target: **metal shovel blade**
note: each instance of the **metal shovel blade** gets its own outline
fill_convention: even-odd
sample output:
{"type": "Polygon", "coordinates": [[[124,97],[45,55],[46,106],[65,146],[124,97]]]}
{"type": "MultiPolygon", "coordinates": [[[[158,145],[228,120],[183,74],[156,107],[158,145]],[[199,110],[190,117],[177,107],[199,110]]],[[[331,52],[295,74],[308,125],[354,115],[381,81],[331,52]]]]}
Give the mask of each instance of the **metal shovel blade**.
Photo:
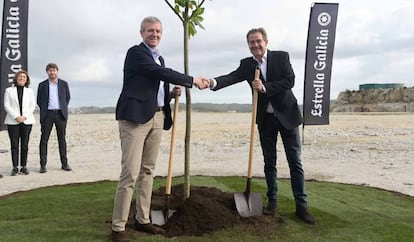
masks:
{"type": "Polygon", "coordinates": [[[236,208],[241,217],[261,216],[262,214],[263,208],[262,197],[260,193],[251,193],[247,195],[244,193],[234,193],[234,197],[236,206],[236,208]]]}
{"type": "Polygon", "coordinates": [[[176,210],[172,210],[170,209],[168,210],[168,214],[167,218],[164,214],[166,213],[162,210],[151,210],[151,220],[152,224],[158,225],[161,226],[165,224],[169,218],[173,215],[176,210]]]}

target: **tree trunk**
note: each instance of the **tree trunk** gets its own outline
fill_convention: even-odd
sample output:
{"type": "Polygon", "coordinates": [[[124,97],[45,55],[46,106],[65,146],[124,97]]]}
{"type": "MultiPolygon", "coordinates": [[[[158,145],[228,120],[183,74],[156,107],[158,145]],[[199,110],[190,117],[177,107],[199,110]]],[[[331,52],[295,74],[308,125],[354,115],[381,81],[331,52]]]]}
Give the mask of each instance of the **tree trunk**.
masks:
{"type": "MultiPolygon", "coordinates": [[[[184,200],[190,197],[190,149],[191,127],[191,97],[190,88],[185,88],[186,92],[186,119],[185,142],[185,146],[184,179],[184,200]]],[[[189,54],[189,49],[188,45],[189,43],[189,39],[188,20],[183,21],[184,33],[184,68],[185,74],[189,75],[189,62],[188,58],[189,54]]]]}

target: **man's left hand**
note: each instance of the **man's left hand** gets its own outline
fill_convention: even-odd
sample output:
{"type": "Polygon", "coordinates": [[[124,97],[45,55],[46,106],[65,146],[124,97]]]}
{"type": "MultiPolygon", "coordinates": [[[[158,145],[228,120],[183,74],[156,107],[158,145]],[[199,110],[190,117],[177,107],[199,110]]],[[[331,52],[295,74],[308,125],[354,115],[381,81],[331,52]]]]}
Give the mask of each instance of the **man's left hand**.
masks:
{"type": "Polygon", "coordinates": [[[172,89],[170,93],[170,97],[173,98],[181,96],[181,86],[177,86],[179,85],[176,86],[172,89]]]}
{"type": "Polygon", "coordinates": [[[253,89],[257,90],[259,92],[264,92],[263,84],[261,80],[259,79],[254,79],[252,83],[253,89]]]}

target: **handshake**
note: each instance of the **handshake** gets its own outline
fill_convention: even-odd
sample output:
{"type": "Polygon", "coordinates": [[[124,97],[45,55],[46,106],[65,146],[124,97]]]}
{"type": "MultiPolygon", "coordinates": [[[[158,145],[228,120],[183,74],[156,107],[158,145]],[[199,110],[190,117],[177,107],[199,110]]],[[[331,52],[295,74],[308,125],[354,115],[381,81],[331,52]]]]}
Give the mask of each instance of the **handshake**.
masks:
{"type": "Polygon", "coordinates": [[[211,79],[204,77],[197,77],[199,78],[194,78],[193,85],[197,87],[200,91],[201,90],[212,87],[213,81],[211,79]]]}
{"type": "MultiPolygon", "coordinates": [[[[194,78],[193,83],[194,86],[201,90],[208,88],[213,87],[214,81],[208,78],[204,77],[197,77],[199,78],[194,78]]],[[[177,85],[176,85],[169,94],[170,96],[170,98],[175,98],[181,96],[181,86],[177,85]]]]}

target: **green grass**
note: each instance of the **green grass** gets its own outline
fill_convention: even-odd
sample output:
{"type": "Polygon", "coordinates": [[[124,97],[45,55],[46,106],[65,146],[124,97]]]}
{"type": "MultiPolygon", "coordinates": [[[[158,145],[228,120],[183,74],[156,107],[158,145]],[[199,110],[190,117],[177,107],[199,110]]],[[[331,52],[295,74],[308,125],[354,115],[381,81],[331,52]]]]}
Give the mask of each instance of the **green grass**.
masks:
{"type": "MultiPolygon", "coordinates": [[[[168,239],[160,236],[149,236],[132,238],[141,241],[385,241],[414,241],[414,198],[396,193],[360,186],[311,181],[307,182],[309,209],[319,222],[316,226],[307,225],[297,219],[294,215],[294,205],[289,181],[281,179],[278,183],[279,187],[279,205],[278,212],[285,222],[278,229],[261,234],[241,227],[234,227],[201,237],[181,237],[168,239]]],[[[101,182],[50,187],[0,197],[0,241],[108,241],[111,228],[110,222],[112,213],[116,182],[105,181],[101,182]]],[[[215,187],[228,192],[242,192],[245,187],[245,178],[235,177],[191,177],[191,185],[196,186],[204,186],[215,187]]],[[[264,179],[253,179],[253,191],[265,194],[266,185],[264,179]]],[[[154,184],[154,189],[165,185],[165,180],[157,177],[154,184]]],[[[182,183],[182,178],[174,178],[174,184],[182,183]]]]}

